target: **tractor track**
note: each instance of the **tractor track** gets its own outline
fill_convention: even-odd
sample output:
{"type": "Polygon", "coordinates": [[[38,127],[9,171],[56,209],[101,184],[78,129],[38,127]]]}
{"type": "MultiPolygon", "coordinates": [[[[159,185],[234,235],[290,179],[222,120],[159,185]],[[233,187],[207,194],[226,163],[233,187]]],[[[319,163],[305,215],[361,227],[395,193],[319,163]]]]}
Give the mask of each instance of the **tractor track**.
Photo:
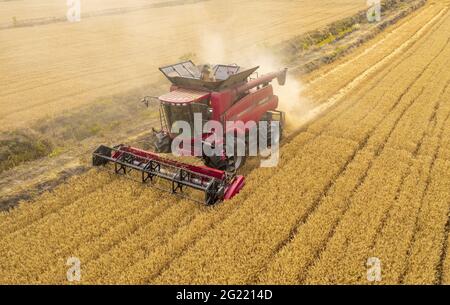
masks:
{"type": "MultiPolygon", "coordinates": [[[[426,131],[430,129],[431,126],[436,124],[435,118],[440,107],[441,99],[450,85],[450,81],[447,81],[447,85],[443,89],[440,94],[437,100],[427,126],[423,131],[422,135],[410,157],[409,168],[411,169],[414,160],[417,160],[420,149],[427,135],[426,131]]],[[[397,194],[394,201],[397,201],[399,198],[401,190],[403,186],[403,182],[404,182],[407,176],[411,174],[411,172],[407,172],[402,178],[402,182],[397,190],[397,194]]],[[[381,234],[389,216],[389,210],[383,219],[383,220],[378,231],[381,234]]],[[[376,240],[379,236],[376,236],[372,244],[371,248],[375,247],[376,240]]],[[[439,146],[437,146],[435,152],[437,155],[439,150],[439,146]]],[[[430,174],[433,168],[429,168],[429,172],[430,174]]],[[[409,108],[406,111],[410,109],[412,105],[412,103],[409,108]]]]}
{"type": "MultiPolygon", "coordinates": [[[[348,68],[352,64],[360,60],[366,55],[373,51],[378,47],[381,46],[392,37],[403,31],[408,26],[411,19],[418,18],[426,14],[432,7],[428,7],[427,9],[423,9],[416,14],[412,14],[405,18],[401,24],[390,32],[384,37],[377,42],[373,44],[369,47],[364,49],[364,51],[358,54],[351,59],[347,60],[340,64],[314,78],[306,83],[306,85],[310,86],[315,84],[327,78],[329,75],[337,73],[343,69],[348,68]]],[[[421,27],[414,31],[410,37],[425,34],[429,32],[431,24],[436,22],[448,9],[443,7],[440,11],[421,27]]],[[[408,49],[412,47],[416,43],[412,43],[408,49]]]]}
{"type": "MultiPolygon", "coordinates": [[[[448,45],[449,41],[447,43],[440,51],[420,74],[415,80],[415,81],[408,86],[407,90],[404,91],[401,96],[393,106],[389,112],[393,111],[394,109],[405,95],[410,91],[412,87],[429,67],[434,60],[443,52],[448,45]]],[[[418,97],[416,97],[402,112],[400,116],[396,120],[387,138],[385,138],[385,142],[381,145],[375,154],[379,156],[383,150],[388,140],[397,126],[399,122],[404,115],[407,111],[414,103],[418,97]]],[[[360,185],[362,185],[367,177],[367,174],[370,168],[370,166],[365,174],[363,179],[360,185]]],[[[403,176],[400,184],[397,189],[397,194],[406,176],[403,176]]],[[[317,258],[311,261],[316,262],[321,255],[320,253],[314,257],[317,258]]],[[[321,247],[322,251],[327,248],[325,246],[321,247]]],[[[424,89],[424,87],[419,95],[422,95],[424,89]]],[[[356,192],[356,188],[352,193],[356,192]]],[[[370,164],[374,164],[371,161],[370,164]]],[[[389,211],[389,207],[388,209],[387,211],[389,211]]],[[[379,232],[379,230],[376,231],[379,232]]]]}
{"type": "MultiPolygon", "coordinates": [[[[413,160],[417,159],[418,152],[426,136],[426,130],[430,127],[439,107],[442,96],[444,95],[450,83],[448,80],[446,86],[442,90],[437,100],[432,113],[429,121],[429,125],[425,128],[419,141],[416,145],[415,149],[412,153],[408,165],[408,172],[405,172],[402,176],[401,181],[396,192],[396,195],[381,221],[379,228],[375,231],[379,233],[374,237],[370,248],[373,249],[375,245],[378,236],[383,230],[385,226],[391,210],[394,205],[395,201],[399,200],[400,193],[402,189],[407,176],[411,174],[410,170],[413,164],[413,160]]],[[[421,94],[409,105],[401,115],[399,119],[396,123],[386,141],[383,145],[383,149],[389,139],[391,134],[393,133],[401,119],[404,115],[423,94],[425,87],[423,87],[421,94]]],[[[446,45],[442,51],[447,48],[450,42],[450,37],[446,45]]]]}
{"type": "MultiPolygon", "coordinates": [[[[347,199],[348,204],[344,210],[341,217],[338,220],[333,227],[324,244],[320,247],[318,252],[313,256],[316,258],[311,260],[311,264],[307,265],[304,272],[305,276],[313,263],[317,261],[321,254],[320,249],[324,250],[328,242],[334,234],[335,229],[339,226],[340,221],[350,207],[352,196],[356,193],[358,189],[365,181],[374,161],[380,156],[390,136],[395,129],[396,125],[394,125],[387,136],[386,141],[381,144],[374,153],[372,160],[369,162],[369,166],[360,179],[358,179],[358,183],[352,191],[347,199]]],[[[332,186],[333,186],[346,170],[348,166],[355,158],[357,154],[367,147],[368,142],[372,135],[383,122],[384,120],[380,121],[360,143],[354,153],[338,176],[332,181],[330,181],[330,186],[322,196],[317,201],[314,209],[301,221],[298,224],[293,230],[294,230],[293,234],[283,243],[283,247],[287,245],[297,234],[302,224],[307,223],[308,219],[317,208],[332,186]]],[[[304,283],[307,278],[300,277],[298,282],[304,283]]],[[[406,111],[406,109],[401,114],[396,123],[399,121],[406,111]]],[[[411,88],[406,88],[405,94],[411,88]]],[[[397,105],[401,99],[400,97],[396,104],[397,105]]],[[[278,251],[279,252],[281,250],[282,246],[278,251]]]]}
{"type": "MultiPolygon", "coordinates": [[[[447,257],[448,251],[448,247],[449,241],[448,241],[450,230],[450,217],[448,217],[445,227],[444,232],[444,239],[442,249],[437,268],[436,284],[441,285],[445,283],[443,283],[444,277],[444,270],[445,258],[447,257]]],[[[450,206],[447,214],[448,215],[450,215],[450,206]]]]}

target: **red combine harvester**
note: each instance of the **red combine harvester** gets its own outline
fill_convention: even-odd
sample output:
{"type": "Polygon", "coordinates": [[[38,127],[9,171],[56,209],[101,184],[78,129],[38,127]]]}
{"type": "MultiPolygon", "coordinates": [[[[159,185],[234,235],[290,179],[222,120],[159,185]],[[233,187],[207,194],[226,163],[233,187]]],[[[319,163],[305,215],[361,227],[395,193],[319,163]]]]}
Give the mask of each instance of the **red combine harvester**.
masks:
{"type": "MultiPolygon", "coordinates": [[[[103,145],[96,149],[93,155],[93,166],[114,165],[114,173],[126,175],[134,171],[139,173],[139,178],[142,182],[161,189],[168,190],[174,194],[210,205],[220,201],[230,199],[240,191],[244,184],[244,177],[236,175],[236,171],[245,163],[245,157],[236,154],[227,156],[225,150],[219,154],[210,156],[178,147],[177,153],[183,155],[200,155],[206,166],[190,165],[162,157],[159,153],[172,153],[172,141],[179,135],[172,132],[172,126],[177,121],[186,121],[193,129],[195,114],[201,114],[204,121],[215,120],[225,126],[225,122],[240,122],[226,131],[220,137],[225,144],[227,133],[232,133],[237,142],[250,132],[244,124],[250,121],[258,122],[263,121],[278,121],[280,128],[279,137],[273,140],[269,128],[266,139],[269,143],[280,140],[284,122],[284,113],[277,110],[278,98],[274,93],[270,82],[276,78],[281,86],[285,84],[287,69],[259,76],[255,73],[259,67],[244,69],[236,65],[216,65],[212,69],[207,66],[197,66],[191,61],[159,68],[172,84],[170,92],[157,98],[151,97],[144,98],[143,102],[148,105],[151,99],[156,99],[160,105],[160,113],[161,131],[155,131],[155,153],[123,145],[111,148],[103,145]],[[197,199],[187,190],[196,190],[201,192],[203,198],[197,199]],[[170,188],[162,187],[160,181],[168,183],[170,188]]],[[[201,139],[191,139],[193,143],[198,140],[204,145],[215,145],[206,141],[212,135],[204,132],[201,139]]]]}

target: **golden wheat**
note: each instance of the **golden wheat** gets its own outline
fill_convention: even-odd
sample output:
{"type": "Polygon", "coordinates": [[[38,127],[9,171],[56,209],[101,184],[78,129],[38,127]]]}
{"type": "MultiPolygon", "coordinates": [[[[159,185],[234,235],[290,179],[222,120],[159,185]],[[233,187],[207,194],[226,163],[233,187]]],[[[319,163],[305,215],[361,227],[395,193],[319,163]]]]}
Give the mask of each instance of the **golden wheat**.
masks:
{"type": "MultiPolygon", "coordinates": [[[[417,40],[409,41],[404,53],[393,57],[388,65],[350,91],[348,95],[332,109],[293,137],[282,147],[280,163],[277,168],[257,169],[246,175],[246,186],[236,198],[214,207],[206,207],[174,197],[126,179],[95,170],[76,178],[29,203],[22,203],[17,209],[0,215],[0,283],[66,283],[67,257],[75,256],[81,260],[82,283],[202,283],[288,283],[368,283],[366,262],[369,257],[378,257],[382,264],[382,283],[450,283],[450,269],[448,216],[450,205],[450,73],[447,68],[450,56],[447,32],[450,27],[450,15],[446,13],[432,23],[417,40]]],[[[390,52],[405,41],[443,7],[431,6],[401,26],[410,31],[396,31],[385,37],[390,52]]],[[[381,60],[384,53],[376,54],[371,50],[366,63],[357,64],[353,73],[345,64],[342,82],[337,86],[340,68],[325,77],[335,82],[318,93],[325,96],[381,60]]]]}

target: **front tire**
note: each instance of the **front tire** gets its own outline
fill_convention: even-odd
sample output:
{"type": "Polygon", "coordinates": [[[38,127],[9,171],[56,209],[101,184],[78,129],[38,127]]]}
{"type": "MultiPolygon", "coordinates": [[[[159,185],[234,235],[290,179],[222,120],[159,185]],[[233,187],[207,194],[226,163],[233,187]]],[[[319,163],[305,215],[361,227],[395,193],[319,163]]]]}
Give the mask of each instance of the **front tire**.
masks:
{"type": "Polygon", "coordinates": [[[223,156],[213,155],[215,156],[204,156],[203,159],[206,166],[225,171],[230,172],[235,172],[239,169],[245,164],[246,160],[246,155],[240,157],[237,153],[237,146],[238,146],[237,142],[241,142],[241,145],[245,145],[245,152],[247,147],[244,142],[238,139],[235,139],[235,143],[234,154],[233,156],[225,156],[225,152],[223,156]]]}

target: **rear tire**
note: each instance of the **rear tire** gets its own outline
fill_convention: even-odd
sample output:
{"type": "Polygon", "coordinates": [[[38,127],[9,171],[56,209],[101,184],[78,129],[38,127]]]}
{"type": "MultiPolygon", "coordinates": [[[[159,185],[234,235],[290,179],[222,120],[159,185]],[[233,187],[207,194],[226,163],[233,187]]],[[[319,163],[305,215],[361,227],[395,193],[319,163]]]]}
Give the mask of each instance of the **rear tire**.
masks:
{"type": "MultiPolygon", "coordinates": [[[[206,166],[225,171],[230,172],[235,172],[245,164],[246,160],[246,155],[242,156],[237,156],[237,144],[235,144],[235,150],[234,148],[235,156],[216,156],[218,155],[210,156],[204,156],[203,159],[206,166]]],[[[237,143],[238,139],[234,142],[237,143]]],[[[247,148],[246,144],[244,147],[247,148]]]]}

